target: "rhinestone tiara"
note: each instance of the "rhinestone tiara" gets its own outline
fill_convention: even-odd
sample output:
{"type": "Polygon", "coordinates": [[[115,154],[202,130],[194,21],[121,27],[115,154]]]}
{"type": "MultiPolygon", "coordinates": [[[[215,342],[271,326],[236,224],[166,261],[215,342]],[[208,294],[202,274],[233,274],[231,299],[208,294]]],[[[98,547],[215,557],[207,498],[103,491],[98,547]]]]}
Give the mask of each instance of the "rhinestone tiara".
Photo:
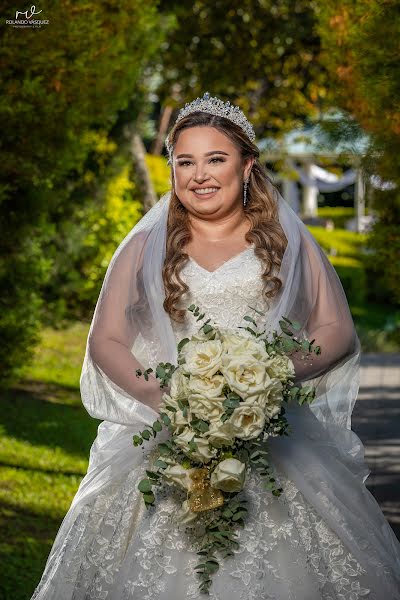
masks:
{"type": "MultiPolygon", "coordinates": [[[[239,126],[246,134],[252,142],[255,140],[255,133],[252,125],[238,106],[233,105],[228,101],[224,103],[222,100],[217,97],[211,97],[209,92],[205,92],[202,97],[197,98],[183,107],[178,114],[176,121],[177,122],[188,115],[194,112],[199,111],[207,112],[219,116],[225,117],[239,126]]],[[[169,140],[169,134],[166,138],[165,144],[170,157],[172,152],[172,147],[169,140]]]]}

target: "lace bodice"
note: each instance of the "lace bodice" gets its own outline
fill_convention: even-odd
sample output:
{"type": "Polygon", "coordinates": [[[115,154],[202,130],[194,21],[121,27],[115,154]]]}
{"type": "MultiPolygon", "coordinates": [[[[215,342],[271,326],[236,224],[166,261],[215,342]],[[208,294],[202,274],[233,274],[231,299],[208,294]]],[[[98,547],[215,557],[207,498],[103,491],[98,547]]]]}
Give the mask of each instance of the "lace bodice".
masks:
{"type": "MultiPolygon", "coordinates": [[[[214,323],[224,327],[234,328],[249,325],[243,318],[247,314],[253,317],[257,323],[265,323],[266,317],[262,317],[249,307],[254,307],[262,311],[267,311],[267,304],[262,295],[263,281],[261,277],[263,270],[262,261],[254,254],[254,243],[247,248],[222,264],[215,271],[209,271],[198,264],[194,259],[190,258],[182,270],[180,275],[189,287],[189,291],[182,296],[179,304],[179,308],[185,308],[193,304],[198,305],[207,318],[211,318],[214,323]]],[[[201,324],[188,311],[185,323],[179,324],[173,321],[173,329],[177,341],[196,332],[201,324]]]]}

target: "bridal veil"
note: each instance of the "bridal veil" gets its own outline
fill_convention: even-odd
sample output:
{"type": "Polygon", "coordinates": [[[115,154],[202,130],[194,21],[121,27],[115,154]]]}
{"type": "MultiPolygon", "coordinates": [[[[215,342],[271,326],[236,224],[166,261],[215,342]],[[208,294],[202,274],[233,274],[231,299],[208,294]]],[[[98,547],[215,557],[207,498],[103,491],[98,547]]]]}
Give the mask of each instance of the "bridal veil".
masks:
{"type": "MultiPolygon", "coordinates": [[[[347,301],[339,278],[323,252],[304,225],[273,185],[269,184],[271,194],[279,205],[279,218],[288,242],[279,273],[283,286],[271,305],[267,321],[278,331],[282,315],[301,324],[301,332],[321,346],[322,352],[310,362],[295,361],[298,378],[316,385],[316,398],[312,406],[288,407],[287,414],[293,431],[290,437],[271,439],[271,456],[342,540],[373,579],[372,590],[378,583],[383,598],[399,598],[400,578],[400,547],[376,502],[364,485],[368,473],[364,461],[363,445],[351,428],[351,415],[358,391],[360,349],[347,301]]],[[[90,415],[103,421],[91,450],[89,468],[54,543],[49,560],[55,567],[62,552],[63,541],[81,507],[120,474],[134,468],[141,450],[133,447],[132,435],[158,418],[158,413],[146,403],[146,391],[142,380],[135,377],[135,369],[153,367],[160,361],[176,363],[176,343],[169,316],[163,308],[164,291],[161,271],[165,256],[167,223],[170,195],[168,191],[142,218],[119,245],[108,267],[91,323],[80,382],[82,402],[90,415]]],[[[148,451],[155,441],[147,444],[148,451]]]]}

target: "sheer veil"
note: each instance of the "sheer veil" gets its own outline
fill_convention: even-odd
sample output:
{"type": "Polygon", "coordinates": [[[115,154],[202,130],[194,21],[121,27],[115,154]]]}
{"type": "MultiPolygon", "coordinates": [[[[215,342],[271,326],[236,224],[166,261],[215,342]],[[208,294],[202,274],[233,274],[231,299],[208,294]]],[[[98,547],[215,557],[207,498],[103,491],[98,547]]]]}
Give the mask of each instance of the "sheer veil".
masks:
{"type": "MultiPolygon", "coordinates": [[[[298,379],[312,381],[317,387],[317,398],[312,406],[289,407],[288,416],[294,432],[288,437],[271,439],[271,454],[275,462],[339,536],[373,579],[373,590],[379,578],[383,598],[397,598],[395,586],[400,584],[400,554],[398,542],[375,501],[364,485],[368,472],[364,462],[363,444],[351,429],[351,415],[358,391],[360,348],[345,294],[336,273],[321,249],[303,224],[272,184],[269,191],[279,205],[279,219],[288,240],[279,275],[284,283],[267,316],[271,327],[279,330],[279,321],[283,315],[299,322],[303,332],[321,346],[323,352],[309,364],[296,363],[298,379]]],[[[61,555],[65,538],[81,507],[102,489],[140,463],[140,449],[132,446],[132,435],[145,424],[152,424],[159,415],[147,400],[149,396],[142,381],[134,376],[136,368],[154,367],[160,361],[176,362],[176,344],[170,318],[163,308],[164,290],[161,272],[165,256],[167,224],[170,195],[168,191],[132,229],[116,250],[107,270],[90,327],[80,381],[82,402],[90,415],[103,421],[91,450],[89,468],[56,539],[49,560],[55,564],[61,555]]]]}
{"type": "MultiPolygon", "coordinates": [[[[170,192],[167,192],[133,228],[117,249],[110,263],[104,280],[91,324],[81,378],[82,400],[89,413],[94,417],[130,426],[132,419],[150,422],[157,414],[135,398],[138,384],[132,376],[136,367],[136,360],[147,367],[161,360],[176,361],[176,346],[170,319],[163,308],[164,293],[161,271],[165,256],[166,232],[170,192]],[[122,351],[114,344],[113,351],[104,352],[109,337],[119,341],[122,351]]],[[[279,206],[279,218],[288,241],[279,274],[283,284],[281,292],[274,301],[268,314],[268,321],[272,329],[279,329],[279,321],[283,315],[300,322],[304,333],[316,339],[323,349],[321,355],[314,358],[313,364],[295,364],[299,379],[308,380],[312,378],[319,391],[313,410],[321,421],[350,427],[351,414],[357,393],[359,344],[344,292],[336,273],[317,243],[274,186],[270,184],[270,191],[279,206]],[[352,383],[345,393],[346,380],[352,383]]]]}

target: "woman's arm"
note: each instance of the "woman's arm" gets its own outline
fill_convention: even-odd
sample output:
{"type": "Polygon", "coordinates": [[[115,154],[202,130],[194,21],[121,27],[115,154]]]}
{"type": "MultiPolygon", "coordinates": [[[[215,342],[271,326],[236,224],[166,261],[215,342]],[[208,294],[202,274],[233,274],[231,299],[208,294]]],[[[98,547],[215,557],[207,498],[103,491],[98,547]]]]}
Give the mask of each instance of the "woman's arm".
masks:
{"type": "Polygon", "coordinates": [[[136,369],[141,369],[142,373],[146,369],[134,356],[124,342],[108,337],[106,333],[102,331],[101,327],[90,337],[89,344],[92,359],[111,380],[135,399],[158,412],[162,395],[165,390],[160,388],[159,381],[150,373],[147,382],[142,375],[140,378],[135,375],[136,369]]]}
{"type": "Polygon", "coordinates": [[[136,369],[146,370],[132,353],[131,349],[138,334],[138,316],[133,319],[129,318],[128,307],[134,308],[139,299],[138,275],[143,257],[143,237],[137,236],[124,248],[116,258],[104,283],[99,299],[88,340],[88,350],[91,359],[107,376],[110,380],[136,400],[157,411],[162,395],[165,390],[160,388],[159,381],[151,373],[147,381],[142,376],[136,377],[136,369]]]}
{"type": "Polygon", "coordinates": [[[321,376],[354,352],[359,344],[347,300],[340,281],[330,262],[316,242],[303,237],[300,261],[302,273],[301,281],[304,291],[302,295],[309,314],[304,332],[310,341],[315,339],[315,345],[321,346],[321,355],[312,354],[305,361],[295,354],[292,358],[296,372],[296,380],[301,381],[321,376]]]}

